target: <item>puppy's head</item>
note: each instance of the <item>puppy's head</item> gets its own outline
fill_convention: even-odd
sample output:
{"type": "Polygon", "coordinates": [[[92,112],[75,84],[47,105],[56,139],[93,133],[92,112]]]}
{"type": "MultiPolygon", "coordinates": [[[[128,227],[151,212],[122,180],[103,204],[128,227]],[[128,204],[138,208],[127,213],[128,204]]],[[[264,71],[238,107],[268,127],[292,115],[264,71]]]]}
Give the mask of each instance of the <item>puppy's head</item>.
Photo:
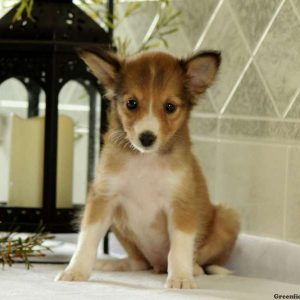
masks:
{"type": "Polygon", "coordinates": [[[214,79],[221,61],[220,53],[213,51],[201,52],[187,59],[178,59],[168,54],[159,52],[146,53],[127,59],[120,59],[114,54],[98,49],[93,51],[81,50],[79,54],[104,86],[110,99],[115,102],[115,108],[126,137],[135,148],[142,152],[153,152],[161,148],[170,141],[187,121],[191,108],[197,102],[197,98],[210,86],[214,79]]]}

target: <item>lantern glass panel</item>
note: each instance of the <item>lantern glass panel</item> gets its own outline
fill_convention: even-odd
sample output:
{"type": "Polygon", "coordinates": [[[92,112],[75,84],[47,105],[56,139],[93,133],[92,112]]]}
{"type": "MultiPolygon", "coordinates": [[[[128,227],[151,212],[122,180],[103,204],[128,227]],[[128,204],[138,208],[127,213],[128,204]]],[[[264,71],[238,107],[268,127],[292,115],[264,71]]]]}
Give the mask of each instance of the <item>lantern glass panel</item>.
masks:
{"type": "Polygon", "coordinates": [[[45,93],[31,78],[9,78],[0,84],[0,203],[12,207],[42,207],[43,179],[44,143],[44,131],[45,121],[43,116],[45,111],[45,93]]]}
{"type": "Polygon", "coordinates": [[[89,81],[77,81],[73,80],[65,83],[59,94],[58,150],[57,171],[57,183],[56,204],[58,208],[65,208],[80,204],[84,204],[88,187],[88,183],[93,176],[98,157],[100,136],[99,137],[100,127],[100,94],[91,86],[89,81]]]}

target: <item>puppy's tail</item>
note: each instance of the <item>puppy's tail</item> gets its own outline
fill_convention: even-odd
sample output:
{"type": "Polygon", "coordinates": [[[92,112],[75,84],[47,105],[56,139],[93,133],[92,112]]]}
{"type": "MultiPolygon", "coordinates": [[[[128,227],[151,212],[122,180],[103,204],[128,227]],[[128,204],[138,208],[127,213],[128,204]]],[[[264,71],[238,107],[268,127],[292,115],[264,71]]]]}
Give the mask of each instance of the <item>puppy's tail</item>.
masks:
{"type": "Polygon", "coordinates": [[[204,267],[205,273],[215,275],[213,274],[224,275],[230,275],[234,273],[233,271],[221,266],[217,265],[209,265],[204,267]]]}

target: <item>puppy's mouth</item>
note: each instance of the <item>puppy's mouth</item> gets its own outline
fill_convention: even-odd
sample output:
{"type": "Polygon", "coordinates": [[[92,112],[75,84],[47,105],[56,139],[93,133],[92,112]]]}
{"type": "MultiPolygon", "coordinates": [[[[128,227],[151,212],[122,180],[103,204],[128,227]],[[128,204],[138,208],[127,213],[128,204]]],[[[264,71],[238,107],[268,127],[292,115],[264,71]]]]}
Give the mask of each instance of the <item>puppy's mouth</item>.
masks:
{"type": "Polygon", "coordinates": [[[142,145],[138,142],[134,142],[130,141],[133,147],[141,153],[152,153],[157,151],[158,149],[158,148],[157,144],[155,144],[149,147],[146,147],[142,145]]]}
{"type": "Polygon", "coordinates": [[[149,137],[146,141],[140,138],[130,136],[129,132],[118,130],[114,130],[109,137],[111,141],[112,142],[123,147],[128,147],[141,153],[152,153],[158,151],[160,148],[159,142],[156,138],[151,142],[149,142],[149,137]]]}

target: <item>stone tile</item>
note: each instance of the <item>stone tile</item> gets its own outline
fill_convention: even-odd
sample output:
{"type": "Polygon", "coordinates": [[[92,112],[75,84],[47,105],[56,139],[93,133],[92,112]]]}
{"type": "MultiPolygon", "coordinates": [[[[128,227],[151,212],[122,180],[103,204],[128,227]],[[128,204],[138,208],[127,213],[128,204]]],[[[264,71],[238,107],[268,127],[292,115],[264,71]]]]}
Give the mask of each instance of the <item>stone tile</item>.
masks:
{"type": "Polygon", "coordinates": [[[220,0],[208,0],[204,1],[186,0],[185,1],[179,0],[173,0],[174,7],[180,10],[181,12],[182,28],[191,46],[191,47],[195,47],[198,40],[206,26],[208,21],[217,5],[220,0]]]}
{"type": "Polygon", "coordinates": [[[284,112],[290,102],[291,98],[294,94],[299,86],[300,70],[300,62],[299,58],[300,46],[300,24],[289,1],[286,1],[276,19],[260,48],[255,59],[258,63],[275,100],[277,106],[281,112],[284,112]]]}
{"type": "Polygon", "coordinates": [[[217,146],[217,142],[193,140],[193,151],[197,158],[199,162],[204,175],[206,179],[210,195],[212,201],[214,201],[215,197],[215,190],[216,168],[216,164],[217,146]]]}
{"type": "Polygon", "coordinates": [[[271,120],[256,120],[234,119],[230,119],[224,118],[220,120],[220,137],[232,138],[253,139],[264,141],[281,142],[285,142],[300,143],[300,122],[294,122],[271,120]]]}
{"type": "Polygon", "coordinates": [[[193,108],[195,110],[193,111],[204,113],[216,113],[215,109],[211,101],[208,93],[203,94],[198,100],[198,104],[193,108]]]}
{"type": "Polygon", "coordinates": [[[249,69],[248,69],[238,87],[225,111],[225,115],[228,114],[244,115],[259,116],[276,116],[274,108],[269,96],[266,91],[256,70],[254,66],[250,65],[249,69]]]}
{"type": "Polygon", "coordinates": [[[283,233],[283,207],[285,192],[286,147],[261,144],[240,143],[232,142],[222,142],[219,147],[217,160],[216,185],[216,197],[217,201],[224,202],[235,208],[240,212],[244,231],[249,233],[272,236],[273,237],[282,237],[283,233]]]}
{"type": "Polygon", "coordinates": [[[280,2],[280,0],[249,0],[245,1],[235,0],[230,0],[231,6],[234,11],[243,32],[248,42],[251,49],[254,49],[262,35],[280,2]]]}
{"type": "Polygon", "coordinates": [[[232,16],[227,2],[225,1],[219,11],[200,47],[200,49],[211,49],[220,50],[222,53],[222,62],[217,80],[209,90],[212,96],[212,100],[216,105],[218,109],[221,109],[227,98],[246,63],[249,57],[247,49],[232,18],[232,16]]]}
{"type": "Polygon", "coordinates": [[[192,52],[193,48],[191,44],[188,39],[188,38],[183,30],[182,26],[180,26],[178,31],[167,36],[166,39],[168,45],[167,49],[162,43],[159,47],[155,48],[155,50],[165,51],[170,53],[178,57],[182,57],[184,58],[189,56],[192,52]]]}
{"type": "Polygon", "coordinates": [[[283,239],[284,235],[284,231],[283,224],[284,224],[283,207],[282,203],[276,203],[273,205],[262,203],[257,204],[246,204],[239,206],[232,205],[239,212],[241,221],[241,230],[246,233],[265,237],[269,237],[274,238],[283,239]]]}
{"type": "Polygon", "coordinates": [[[299,15],[300,13],[300,4],[299,0],[291,0],[291,1],[294,6],[298,11],[299,15]]]}
{"type": "Polygon", "coordinates": [[[287,186],[286,213],[285,217],[286,219],[286,224],[285,233],[288,240],[300,243],[300,191],[299,183],[300,181],[300,147],[292,147],[289,152],[287,186]]]}
{"type": "Polygon", "coordinates": [[[211,117],[200,117],[192,116],[189,123],[190,131],[191,135],[193,135],[199,137],[205,137],[203,136],[210,137],[215,137],[217,134],[217,118],[211,117]]]}
{"type": "Polygon", "coordinates": [[[296,99],[294,103],[290,109],[287,115],[287,118],[292,118],[299,119],[300,117],[300,94],[299,94],[296,99]]]}

